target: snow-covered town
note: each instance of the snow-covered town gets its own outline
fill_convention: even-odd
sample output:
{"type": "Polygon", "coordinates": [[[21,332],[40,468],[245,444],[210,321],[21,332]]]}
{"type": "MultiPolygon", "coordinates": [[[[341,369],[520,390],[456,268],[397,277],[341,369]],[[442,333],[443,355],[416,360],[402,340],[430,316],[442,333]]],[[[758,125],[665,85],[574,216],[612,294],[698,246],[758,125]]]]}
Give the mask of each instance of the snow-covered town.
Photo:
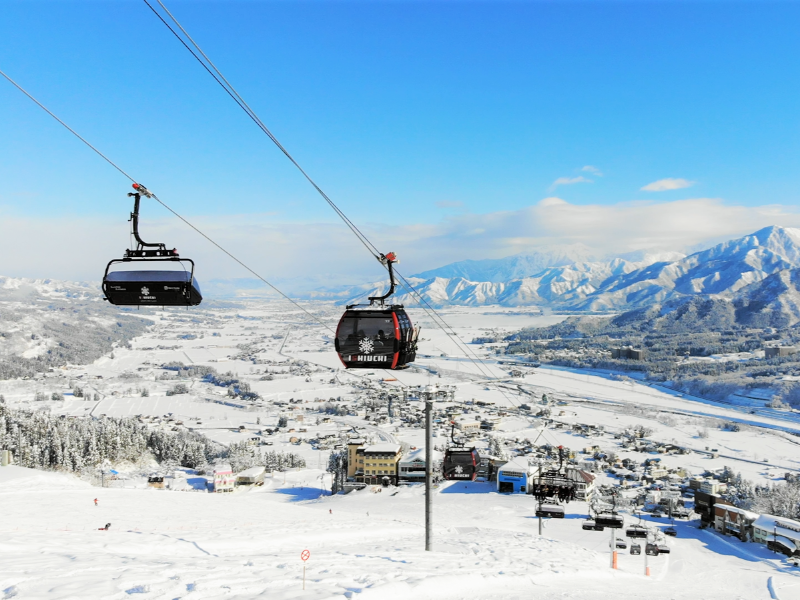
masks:
{"type": "MultiPolygon", "coordinates": [[[[454,597],[471,593],[511,598],[534,590],[538,597],[641,597],[687,597],[702,583],[704,598],[793,597],[800,521],[737,506],[737,499],[799,477],[797,438],[800,427],[792,410],[718,404],[610,374],[549,367],[497,354],[497,344],[460,344],[419,315],[422,353],[410,370],[343,370],[326,330],[299,311],[276,301],[238,299],[236,307],[151,312],[152,328],[89,365],[70,365],[2,383],[4,466],[1,473],[6,548],[22,548],[4,559],[4,585],[34,597],[54,589],[63,596],[99,588],[101,597],[140,591],[163,597],[189,589],[216,595],[223,589],[238,597],[267,593],[271,597],[402,597],[454,597]],[[424,553],[425,401],[432,403],[433,556],[424,553]],[[444,454],[453,447],[475,447],[480,458],[468,481],[442,477],[444,454]],[[562,502],[541,501],[535,488],[554,468],[574,484],[574,496],[562,502]],[[102,430],[85,432],[69,425],[91,415],[102,430]],[[127,430],[147,441],[124,448],[127,430]],[[310,550],[303,593],[301,552],[310,550]],[[103,570],[118,573],[99,587],[103,570]],[[22,467],[57,467],[57,474],[22,467]],[[33,497],[45,510],[28,511],[33,497]],[[90,443],[97,458],[86,458],[85,445],[90,443]],[[731,597],[730,578],[736,577],[738,591],[731,597]],[[70,547],[82,548],[70,559],[64,552],[70,547]],[[720,577],[718,591],[709,578],[720,577]]],[[[440,311],[460,339],[554,320],[535,311],[459,308],[440,311]]],[[[338,311],[334,305],[307,303],[303,308],[333,327],[338,311]]],[[[764,496],[764,509],[797,500],[764,496]]]]}

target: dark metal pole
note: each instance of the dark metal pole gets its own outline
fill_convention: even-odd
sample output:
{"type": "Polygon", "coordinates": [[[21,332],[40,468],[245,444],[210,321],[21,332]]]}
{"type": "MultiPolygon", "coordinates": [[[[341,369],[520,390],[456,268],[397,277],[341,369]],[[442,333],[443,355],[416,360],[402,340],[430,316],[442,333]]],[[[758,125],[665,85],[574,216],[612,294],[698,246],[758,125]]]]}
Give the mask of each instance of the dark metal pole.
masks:
{"type": "Polygon", "coordinates": [[[432,475],[433,463],[432,440],[432,394],[429,387],[425,394],[426,451],[425,501],[425,551],[431,551],[432,541],[432,475]]]}

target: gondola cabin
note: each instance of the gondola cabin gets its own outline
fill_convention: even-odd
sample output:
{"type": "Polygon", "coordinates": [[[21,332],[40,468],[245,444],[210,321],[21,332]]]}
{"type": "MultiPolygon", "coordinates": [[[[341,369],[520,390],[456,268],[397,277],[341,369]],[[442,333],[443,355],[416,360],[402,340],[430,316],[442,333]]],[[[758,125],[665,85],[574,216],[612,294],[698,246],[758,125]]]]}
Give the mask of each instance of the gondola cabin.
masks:
{"type": "Polygon", "coordinates": [[[446,480],[475,481],[480,463],[480,456],[476,448],[452,448],[446,450],[443,462],[443,475],[446,480]]]}
{"type": "Polygon", "coordinates": [[[595,516],[595,521],[598,526],[606,527],[614,529],[618,529],[624,527],[624,521],[623,516],[609,513],[602,513],[595,516]]]}
{"type": "Polygon", "coordinates": [[[391,252],[385,255],[381,254],[379,260],[388,270],[390,281],[390,288],[384,295],[369,297],[369,305],[349,305],[339,322],[334,341],[335,348],[343,365],[347,368],[363,368],[404,369],[415,360],[419,329],[414,327],[402,305],[385,305],[386,299],[393,295],[397,284],[394,277],[393,263],[398,262],[396,255],[391,252]]]}
{"type": "Polygon", "coordinates": [[[563,506],[555,504],[542,504],[536,511],[536,516],[544,518],[565,518],[565,510],[563,506]]]}
{"type": "Polygon", "coordinates": [[[348,307],[338,324],[335,340],[335,348],[343,365],[347,368],[366,368],[403,369],[416,359],[416,341],[418,333],[402,306],[395,305],[384,307],[377,306],[366,308],[348,307]]]}

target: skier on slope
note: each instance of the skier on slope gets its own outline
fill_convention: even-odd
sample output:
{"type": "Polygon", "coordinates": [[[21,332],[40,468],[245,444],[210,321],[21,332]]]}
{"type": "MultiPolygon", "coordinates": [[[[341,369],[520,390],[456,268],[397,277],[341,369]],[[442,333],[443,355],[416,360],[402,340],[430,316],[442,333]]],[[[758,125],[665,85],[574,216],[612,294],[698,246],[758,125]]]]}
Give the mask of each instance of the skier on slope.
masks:
{"type": "Polygon", "coordinates": [[[96,497],[94,500],[94,505],[97,506],[98,504],[98,500],[96,497]]]}

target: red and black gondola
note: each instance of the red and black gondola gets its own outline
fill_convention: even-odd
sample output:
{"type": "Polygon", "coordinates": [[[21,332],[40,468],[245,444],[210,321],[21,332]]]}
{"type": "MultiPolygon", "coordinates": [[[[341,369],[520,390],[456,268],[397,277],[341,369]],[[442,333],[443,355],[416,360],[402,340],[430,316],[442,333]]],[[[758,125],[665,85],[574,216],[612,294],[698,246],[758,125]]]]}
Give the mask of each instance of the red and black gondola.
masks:
{"type": "Polygon", "coordinates": [[[447,480],[474,481],[477,476],[481,458],[476,448],[450,448],[446,450],[442,465],[443,477],[447,480]]]}
{"type": "Polygon", "coordinates": [[[376,368],[397,370],[406,368],[415,360],[419,330],[415,327],[402,305],[385,305],[385,300],[394,293],[396,286],[392,264],[398,261],[394,252],[381,256],[381,262],[387,266],[390,276],[390,289],[384,296],[369,297],[370,305],[349,305],[340,320],[337,328],[334,342],[335,348],[343,365],[347,368],[376,368]]]}

